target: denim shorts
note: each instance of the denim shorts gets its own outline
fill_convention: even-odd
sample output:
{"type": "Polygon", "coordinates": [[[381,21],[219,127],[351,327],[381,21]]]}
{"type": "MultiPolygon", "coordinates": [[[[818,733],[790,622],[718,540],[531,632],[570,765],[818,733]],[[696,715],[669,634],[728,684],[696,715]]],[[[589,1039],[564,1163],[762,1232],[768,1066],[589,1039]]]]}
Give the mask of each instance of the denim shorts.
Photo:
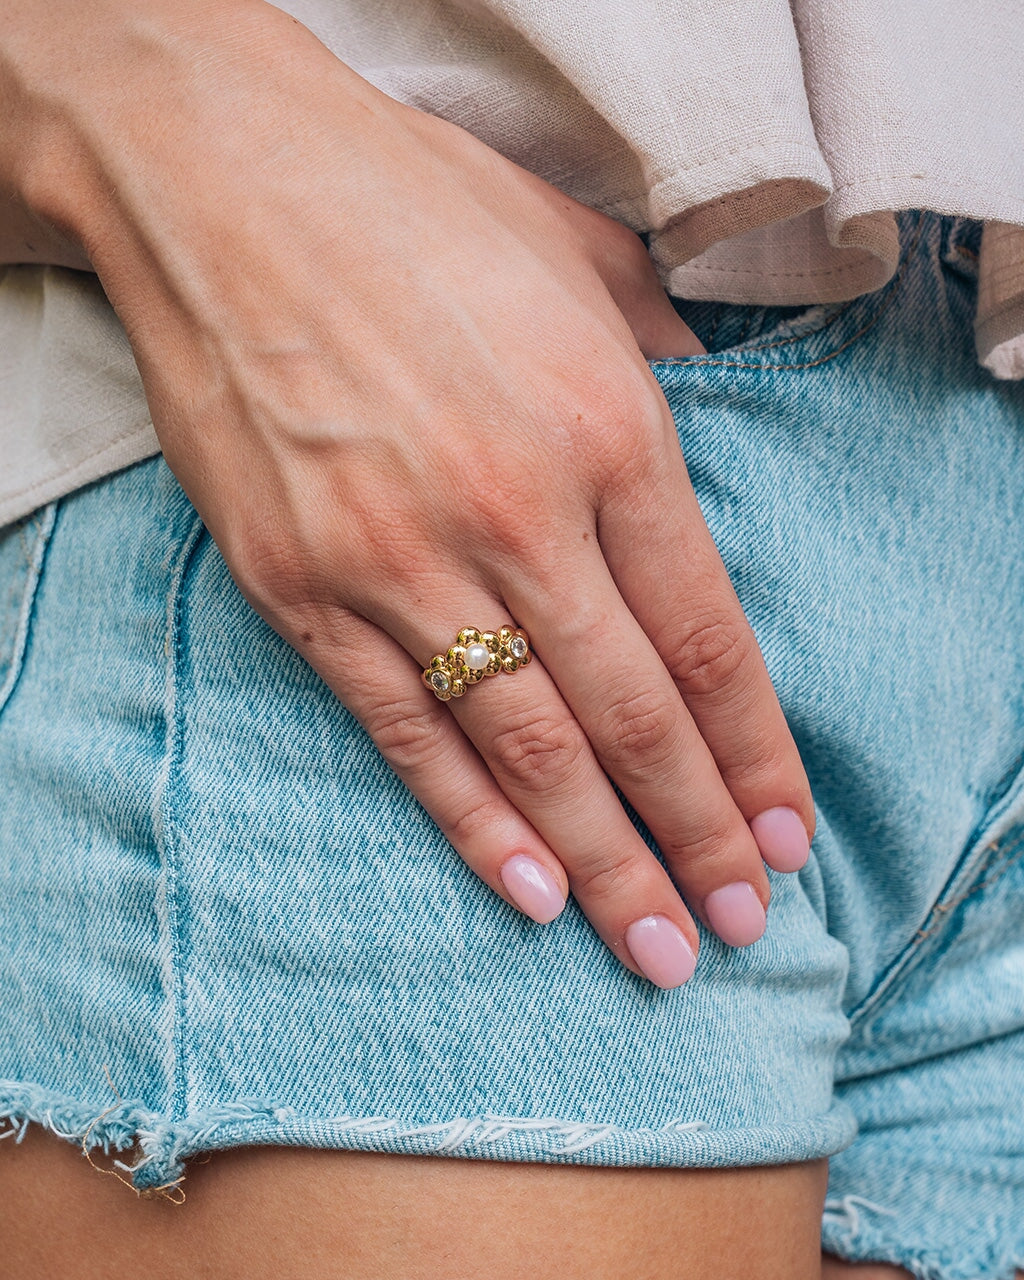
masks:
{"type": "Polygon", "coordinates": [[[696,976],[681,989],[660,991],[613,959],[573,904],[551,927],[535,926],[492,894],[468,871],[318,676],[245,604],[199,518],[159,456],[104,479],[0,532],[0,1113],[15,1140],[31,1121],[118,1158],[138,1189],[168,1188],[195,1153],[254,1143],[588,1165],[718,1167],[833,1158],[822,1242],[842,1258],[900,1263],[923,1280],[1007,1280],[1024,1261],[1024,385],[996,382],[977,366],[972,341],[978,224],[919,213],[901,217],[902,265],[889,286],[849,303],[782,311],[719,305],[691,309],[710,354],[655,364],[702,507],[762,648],[810,777],[819,815],[812,857],[799,875],[776,875],[765,938],[738,951],[705,934],[696,976]]]}

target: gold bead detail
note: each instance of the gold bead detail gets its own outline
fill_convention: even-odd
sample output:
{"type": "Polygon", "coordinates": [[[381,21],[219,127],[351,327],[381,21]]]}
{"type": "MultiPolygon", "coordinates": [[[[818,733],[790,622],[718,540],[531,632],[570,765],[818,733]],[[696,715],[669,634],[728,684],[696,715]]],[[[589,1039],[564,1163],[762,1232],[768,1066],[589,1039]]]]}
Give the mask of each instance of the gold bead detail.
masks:
{"type": "Polygon", "coordinates": [[[496,631],[484,631],[471,627],[461,628],[454,643],[445,654],[436,654],[421,674],[424,682],[441,702],[462,696],[469,685],[500,673],[511,674],[531,661],[532,654],[527,633],[521,629],[506,625],[496,631]]]}

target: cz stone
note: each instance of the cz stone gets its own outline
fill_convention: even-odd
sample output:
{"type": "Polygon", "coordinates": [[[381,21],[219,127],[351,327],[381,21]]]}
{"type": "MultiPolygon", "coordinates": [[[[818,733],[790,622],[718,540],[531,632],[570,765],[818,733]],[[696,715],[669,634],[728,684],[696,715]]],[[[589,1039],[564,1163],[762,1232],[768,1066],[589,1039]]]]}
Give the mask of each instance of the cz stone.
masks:
{"type": "Polygon", "coordinates": [[[509,641],[508,648],[512,657],[518,660],[522,660],[526,656],[528,648],[527,643],[523,637],[519,636],[515,636],[509,641]]]}
{"type": "Polygon", "coordinates": [[[450,681],[447,675],[441,671],[435,671],[429,677],[432,687],[437,691],[443,693],[448,691],[450,687],[450,681]]]}

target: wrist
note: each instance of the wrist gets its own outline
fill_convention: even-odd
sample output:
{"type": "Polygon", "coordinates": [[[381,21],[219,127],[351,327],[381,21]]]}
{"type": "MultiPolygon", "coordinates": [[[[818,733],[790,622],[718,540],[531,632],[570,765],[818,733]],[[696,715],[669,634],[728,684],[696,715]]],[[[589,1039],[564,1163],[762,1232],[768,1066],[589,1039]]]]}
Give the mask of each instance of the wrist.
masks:
{"type": "Polygon", "coordinates": [[[293,21],[262,0],[211,0],[207,3],[172,0],[89,0],[56,9],[37,0],[6,0],[0,18],[0,113],[6,125],[0,133],[0,251],[20,240],[24,245],[42,240],[42,260],[53,261],[53,246],[60,246],[68,265],[85,266],[107,241],[119,235],[119,190],[129,177],[132,161],[160,156],[163,126],[178,104],[189,100],[218,74],[218,56],[264,38],[264,27],[293,21]]]}

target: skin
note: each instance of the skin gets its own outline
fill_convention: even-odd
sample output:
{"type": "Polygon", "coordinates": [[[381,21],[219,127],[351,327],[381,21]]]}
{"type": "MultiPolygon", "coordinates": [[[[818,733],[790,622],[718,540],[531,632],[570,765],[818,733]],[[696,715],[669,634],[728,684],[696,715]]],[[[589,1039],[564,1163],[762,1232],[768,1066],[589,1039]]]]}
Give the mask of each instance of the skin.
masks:
{"type": "MultiPolygon", "coordinates": [[[[55,8],[38,0],[4,0],[0,27],[0,263],[40,262],[96,271],[130,338],[164,455],[209,528],[242,592],[356,715],[468,864],[506,900],[500,867],[514,852],[530,855],[582,908],[616,957],[637,972],[625,935],[633,921],[664,916],[698,950],[694,920],[715,888],[745,880],[767,908],[769,885],[749,823],[768,808],[792,808],[811,837],[814,819],[808,783],[752,634],[699,512],[667,407],[645,361],[703,350],[667,301],[636,236],[514,166],[456,127],[390,101],[342,65],[298,23],[260,0],[88,0],[55,8]],[[493,627],[511,619],[530,630],[538,660],[516,676],[515,698],[495,679],[446,707],[423,688],[418,671],[467,622],[493,627]],[[672,877],[648,854],[608,781],[628,796],[664,849],[672,877]],[[627,688],[606,678],[610,669],[631,672],[627,688]]],[[[189,1170],[187,1207],[136,1197],[54,1137],[31,1130],[23,1143],[0,1142],[5,1264],[24,1280],[66,1274],[86,1280],[145,1263],[151,1277],[244,1277],[612,1276],[817,1280],[825,1163],[753,1170],[617,1170],[479,1163],[270,1148],[223,1152],[189,1170]]]]}
{"type": "Polygon", "coordinates": [[[639,238],[505,160],[458,127],[395,103],[352,73],[293,19],[264,3],[94,0],[55,13],[37,0],[11,0],[0,17],[0,103],[12,125],[0,143],[0,169],[28,256],[40,257],[42,234],[76,250],[98,274],[133,346],[164,455],[209,528],[242,592],[356,715],[468,864],[503,898],[502,863],[521,853],[543,866],[563,897],[569,889],[619,960],[639,972],[625,941],[629,924],[657,915],[673,923],[696,953],[698,937],[679,890],[699,916],[714,889],[745,881],[767,908],[769,883],[749,822],[769,808],[792,808],[810,837],[815,817],[805,774],[755,641],[698,509],[668,408],[645,359],[702,350],[665,297],[639,238]],[[509,618],[529,631],[539,660],[515,676],[515,699],[502,677],[445,706],[421,684],[420,671],[463,625],[497,626],[509,618]],[[648,853],[608,780],[619,784],[659,840],[672,876],[648,853]],[[629,684],[607,679],[610,668],[630,672],[629,684]]]}
{"type": "Polygon", "coordinates": [[[827,1180],[826,1161],[776,1168],[707,1171],[591,1168],[504,1164],[271,1147],[234,1149],[188,1165],[183,1204],[137,1194],[98,1170],[112,1168],[112,1159],[97,1153],[91,1166],[75,1147],[32,1126],[21,1143],[0,1141],[0,1198],[5,1205],[4,1261],[19,1280],[48,1280],[57,1274],[92,1280],[137,1268],[141,1258],[152,1280],[445,1280],[487,1276],[497,1280],[668,1280],[685,1276],[689,1280],[903,1280],[911,1273],[885,1264],[852,1265],[819,1253],[820,1221],[827,1180]]]}
{"type": "Polygon", "coordinates": [[[492,1277],[496,1280],[602,1280],[757,1276],[759,1280],[815,1280],[820,1271],[819,1230],[825,1179],[824,1163],[769,1170],[684,1171],[591,1169],[505,1164],[304,1150],[249,1148],[223,1153],[188,1169],[185,1205],[137,1197],[118,1182],[95,1172],[70,1145],[34,1129],[19,1149],[11,1142],[0,1145],[0,1189],[5,1205],[4,1258],[20,1280],[66,1275],[88,1280],[145,1262],[152,1280],[263,1280],[393,1280],[492,1277]]]}

